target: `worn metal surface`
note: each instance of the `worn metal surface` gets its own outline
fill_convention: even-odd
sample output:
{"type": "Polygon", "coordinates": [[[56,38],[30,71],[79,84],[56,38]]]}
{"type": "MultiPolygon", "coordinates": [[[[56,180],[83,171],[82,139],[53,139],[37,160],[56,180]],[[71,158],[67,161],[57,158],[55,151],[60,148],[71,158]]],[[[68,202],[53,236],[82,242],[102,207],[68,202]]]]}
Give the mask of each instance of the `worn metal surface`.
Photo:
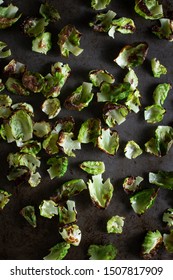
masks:
{"type": "MultiPolygon", "coordinates": [[[[47,219],[40,216],[38,207],[43,199],[48,199],[63,182],[76,178],[82,178],[87,182],[89,177],[77,166],[84,160],[103,160],[107,169],[103,176],[105,180],[109,176],[115,188],[113,197],[110,204],[106,210],[97,209],[92,203],[87,190],[75,197],[78,215],[78,224],[82,232],[82,239],[79,247],[72,246],[65,259],[88,259],[87,252],[89,244],[107,244],[111,242],[117,247],[118,251],[117,259],[126,260],[141,259],[140,251],[144,236],[147,230],[159,230],[163,233],[169,231],[162,221],[163,211],[169,207],[173,207],[173,196],[171,191],[161,189],[154,206],[141,216],[136,215],[130,206],[129,198],[122,188],[123,179],[127,176],[141,176],[145,178],[142,185],[148,186],[148,172],[162,170],[173,170],[173,149],[167,155],[161,158],[157,158],[144,152],[141,156],[133,160],[125,158],[123,150],[127,141],[134,139],[143,149],[145,143],[153,134],[157,124],[153,125],[146,124],[143,115],[144,107],[152,103],[152,93],[156,85],[163,82],[172,82],[173,72],[172,58],[173,54],[173,43],[161,40],[151,33],[150,28],[155,22],[146,20],[134,13],[134,1],[123,0],[119,1],[113,1],[109,8],[115,11],[119,17],[124,16],[131,17],[135,22],[137,29],[134,35],[124,35],[117,33],[114,40],[106,34],[94,32],[88,24],[96,14],[90,7],[90,1],[73,0],[51,1],[58,9],[62,19],[57,23],[51,24],[49,28],[53,36],[53,49],[46,55],[31,52],[31,39],[25,37],[21,30],[20,24],[28,16],[38,16],[38,12],[41,1],[12,1],[18,6],[23,15],[19,22],[9,29],[0,31],[0,40],[6,42],[12,51],[12,57],[1,61],[1,77],[3,67],[13,58],[27,65],[30,70],[45,74],[49,72],[51,64],[58,61],[69,63],[72,70],[71,75],[63,89],[60,98],[62,105],[67,95],[84,81],[88,81],[88,71],[95,69],[106,69],[115,76],[117,82],[121,82],[126,72],[116,65],[113,61],[123,46],[134,42],[145,41],[149,44],[149,51],[146,60],[143,65],[135,70],[139,79],[139,87],[142,97],[142,108],[138,114],[130,113],[125,122],[116,128],[120,136],[120,147],[117,154],[113,157],[109,156],[90,145],[82,145],[82,150],[76,152],[76,158],[70,158],[68,173],[62,178],[51,181],[44,165],[46,158],[43,152],[43,161],[41,169],[42,181],[38,187],[32,189],[28,186],[16,187],[6,179],[8,169],[6,158],[9,152],[16,150],[15,145],[8,145],[1,140],[0,145],[1,160],[0,171],[1,188],[12,193],[11,200],[0,214],[0,259],[42,259],[53,245],[62,240],[58,232],[57,218],[47,219]],[[85,51],[77,58],[72,55],[67,59],[61,57],[57,43],[57,36],[62,27],[69,23],[74,24],[82,34],[81,46],[85,51]],[[125,224],[122,235],[106,234],[106,222],[113,215],[120,215],[125,217],[125,224]],[[150,65],[150,59],[156,56],[168,68],[168,74],[158,79],[152,77],[150,65]],[[35,205],[38,225],[34,230],[19,213],[25,205],[35,205]]],[[[96,98],[89,107],[80,112],[68,111],[63,107],[59,117],[72,115],[75,119],[77,128],[88,117],[101,117],[101,105],[96,103],[96,98]]],[[[36,120],[41,120],[44,116],[41,112],[40,107],[44,99],[41,95],[37,94],[28,97],[12,96],[14,102],[29,101],[34,107],[36,120]]],[[[166,109],[166,114],[161,124],[167,124],[172,125],[173,113],[173,99],[171,91],[164,105],[166,109]]],[[[173,259],[173,255],[166,252],[163,246],[154,257],[154,259],[173,259]]],[[[173,9],[170,1],[159,1],[164,3],[165,11],[173,9]]]]}

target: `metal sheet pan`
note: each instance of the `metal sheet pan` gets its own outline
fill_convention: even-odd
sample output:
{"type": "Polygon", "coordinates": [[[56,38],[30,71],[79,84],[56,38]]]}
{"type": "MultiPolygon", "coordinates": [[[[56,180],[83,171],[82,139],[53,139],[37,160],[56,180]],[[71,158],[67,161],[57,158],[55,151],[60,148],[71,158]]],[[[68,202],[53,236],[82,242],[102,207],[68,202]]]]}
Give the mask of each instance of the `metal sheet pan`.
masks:
{"type": "MultiPolygon", "coordinates": [[[[162,222],[162,213],[169,207],[173,207],[173,196],[171,191],[161,189],[154,206],[141,216],[136,215],[130,205],[128,196],[122,188],[123,179],[128,176],[144,176],[143,186],[148,186],[148,172],[152,171],[165,170],[169,171],[173,170],[172,164],[173,150],[170,150],[169,154],[160,158],[155,157],[144,152],[141,156],[133,160],[126,159],[123,151],[127,141],[134,139],[143,149],[145,143],[152,136],[157,125],[150,125],[145,122],[143,115],[145,106],[150,105],[152,101],[152,93],[156,85],[163,82],[172,83],[173,71],[172,65],[173,50],[172,43],[159,39],[151,33],[150,28],[156,21],[147,21],[134,12],[134,1],[123,0],[119,1],[112,1],[108,8],[116,12],[118,17],[124,16],[132,18],[135,22],[137,29],[133,35],[123,35],[117,32],[114,39],[110,38],[107,34],[94,32],[88,23],[94,18],[96,12],[91,9],[89,0],[85,1],[75,0],[51,1],[59,11],[61,18],[59,22],[51,24],[49,28],[53,36],[53,49],[46,55],[31,52],[31,39],[26,37],[21,30],[21,25],[26,16],[37,16],[41,1],[17,1],[12,2],[17,5],[23,14],[19,22],[7,30],[0,30],[0,40],[6,42],[12,51],[12,57],[1,61],[1,77],[4,65],[13,58],[27,65],[29,70],[45,74],[49,72],[51,64],[58,61],[69,63],[72,70],[71,75],[63,89],[60,98],[62,104],[67,96],[84,81],[88,81],[88,71],[95,69],[105,69],[114,75],[117,83],[121,82],[126,72],[116,65],[113,60],[124,45],[142,41],[146,41],[149,45],[149,50],[147,58],[142,66],[135,69],[139,79],[139,87],[142,97],[142,108],[138,114],[130,113],[125,122],[116,128],[120,136],[120,147],[116,156],[109,156],[95,148],[90,144],[82,145],[82,150],[76,152],[76,158],[70,158],[68,171],[64,177],[51,181],[44,165],[45,161],[44,157],[41,171],[42,181],[38,187],[32,189],[28,186],[17,187],[7,181],[8,166],[6,160],[8,153],[15,150],[15,145],[8,145],[0,139],[1,163],[0,170],[1,188],[11,192],[12,196],[9,203],[0,214],[0,259],[13,259],[17,260],[34,259],[43,259],[51,247],[62,240],[58,232],[58,225],[56,217],[50,220],[40,216],[38,207],[43,199],[48,199],[61,184],[71,179],[82,178],[87,182],[89,177],[79,167],[79,163],[85,160],[100,160],[105,162],[106,170],[103,176],[105,180],[109,177],[115,188],[113,198],[110,204],[106,210],[97,209],[92,203],[87,190],[75,197],[78,216],[78,224],[82,232],[82,240],[78,247],[72,246],[65,259],[72,260],[81,260],[88,259],[87,251],[90,244],[108,244],[112,242],[118,249],[117,259],[124,260],[141,259],[141,247],[146,231],[159,229],[162,233],[170,231],[162,222]],[[85,51],[77,58],[72,55],[67,59],[61,56],[57,44],[57,37],[62,27],[69,23],[74,24],[82,34],[81,46],[85,51]],[[122,234],[107,234],[106,229],[106,222],[113,215],[125,216],[125,223],[122,234]],[[37,217],[37,228],[32,228],[19,213],[23,207],[31,204],[35,206],[37,217]],[[168,74],[157,79],[152,76],[150,62],[153,57],[157,57],[168,68],[168,74]]],[[[77,127],[86,119],[90,117],[97,117],[102,118],[101,106],[95,100],[89,107],[80,112],[68,111],[64,108],[60,113],[60,117],[72,115],[75,119],[77,127]]],[[[14,102],[30,102],[34,107],[36,113],[35,119],[40,121],[43,117],[40,107],[44,99],[39,94],[31,97],[12,96],[14,102]]],[[[165,101],[166,114],[161,124],[172,125],[173,112],[172,107],[173,103],[172,90],[165,101]]],[[[162,260],[167,259],[173,259],[173,255],[166,252],[163,246],[153,258],[162,260]]],[[[165,12],[173,10],[172,1],[163,1],[165,12]]]]}

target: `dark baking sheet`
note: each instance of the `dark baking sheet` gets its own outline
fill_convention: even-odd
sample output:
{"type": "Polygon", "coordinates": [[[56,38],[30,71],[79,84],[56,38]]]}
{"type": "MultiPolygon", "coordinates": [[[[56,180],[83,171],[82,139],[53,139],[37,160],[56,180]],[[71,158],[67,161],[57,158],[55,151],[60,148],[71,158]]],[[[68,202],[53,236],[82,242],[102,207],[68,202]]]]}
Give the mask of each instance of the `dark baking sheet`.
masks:
{"type": "MultiPolygon", "coordinates": [[[[82,178],[87,182],[89,177],[77,167],[83,160],[101,160],[105,162],[106,170],[103,176],[105,180],[109,176],[115,188],[113,199],[106,210],[97,209],[92,203],[87,190],[73,198],[76,202],[78,214],[78,224],[82,232],[82,239],[79,247],[72,246],[65,260],[88,259],[87,252],[89,244],[107,244],[111,242],[117,247],[118,251],[117,259],[124,260],[141,259],[140,252],[143,239],[147,230],[159,230],[163,233],[169,231],[162,222],[163,211],[169,207],[173,207],[173,196],[171,191],[161,189],[153,207],[141,216],[136,215],[130,206],[129,198],[122,188],[123,179],[127,176],[141,176],[145,178],[143,185],[148,186],[148,172],[162,170],[173,170],[172,164],[173,150],[167,155],[161,158],[157,158],[144,152],[141,156],[134,160],[130,160],[124,157],[123,151],[126,141],[134,139],[143,149],[145,143],[152,136],[157,125],[146,124],[143,117],[143,108],[152,103],[152,93],[156,85],[163,82],[171,83],[173,75],[172,61],[173,53],[173,44],[164,40],[160,40],[149,31],[154,22],[146,20],[134,13],[134,1],[125,0],[117,1],[113,0],[109,8],[115,11],[119,17],[124,16],[131,17],[135,22],[137,29],[134,35],[124,35],[117,33],[114,40],[104,33],[95,33],[88,25],[96,13],[90,8],[90,0],[86,1],[75,0],[51,1],[59,11],[62,19],[57,23],[48,26],[53,35],[53,49],[46,55],[31,52],[31,40],[23,35],[20,25],[27,16],[37,16],[41,1],[31,0],[29,1],[13,1],[19,8],[23,15],[19,22],[9,29],[0,30],[0,40],[6,42],[13,52],[11,57],[1,61],[1,77],[3,67],[13,58],[27,65],[30,70],[45,74],[49,72],[51,64],[58,61],[69,63],[72,70],[71,75],[63,89],[60,98],[62,103],[71,92],[84,81],[88,81],[88,71],[95,69],[106,69],[115,76],[117,82],[121,82],[125,72],[113,62],[119,51],[126,44],[130,44],[134,42],[145,41],[149,44],[149,51],[146,60],[142,66],[135,69],[139,79],[139,87],[142,97],[142,110],[137,114],[130,113],[126,121],[116,128],[120,136],[120,147],[116,156],[109,156],[90,145],[82,145],[82,150],[76,152],[76,158],[69,158],[69,168],[67,174],[62,178],[51,181],[44,165],[44,156],[41,170],[42,182],[38,187],[32,189],[28,186],[16,187],[6,179],[8,169],[6,158],[9,152],[15,150],[15,145],[8,145],[4,142],[0,141],[1,163],[0,168],[1,188],[12,193],[11,200],[0,214],[0,259],[13,259],[17,260],[32,259],[42,259],[51,247],[62,240],[58,232],[58,226],[56,217],[50,220],[40,216],[38,207],[43,199],[48,199],[63,182],[76,178],[82,178]],[[82,34],[81,46],[85,51],[77,58],[72,55],[67,59],[61,57],[57,43],[57,36],[62,27],[69,23],[74,24],[82,34]],[[123,233],[119,235],[106,234],[106,222],[113,215],[120,215],[126,217],[123,233]],[[29,225],[19,213],[23,207],[31,204],[36,207],[38,227],[34,229],[29,225]],[[158,79],[152,77],[150,66],[150,59],[156,56],[168,68],[168,74],[158,79]]],[[[77,128],[87,117],[101,117],[101,106],[94,101],[89,107],[80,112],[67,111],[64,107],[59,116],[60,117],[72,115],[75,119],[77,128]]],[[[31,97],[12,96],[14,102],[30,102],[34,107],[36,114],[34,119],[39,120],[46,117],[39,110],[44,99],[38,94],[31,97]]],[[[173,111],[173,99],[171,90],[165,102],[166,114],[161,124],[172,125],[173,111]]],[[[162,247],[153,258],[158,259],[173,259],[173,255],[167,253],[162,247]]],[[[171,1],[163,1],[165,11],[173,9],[171,1]]]]}

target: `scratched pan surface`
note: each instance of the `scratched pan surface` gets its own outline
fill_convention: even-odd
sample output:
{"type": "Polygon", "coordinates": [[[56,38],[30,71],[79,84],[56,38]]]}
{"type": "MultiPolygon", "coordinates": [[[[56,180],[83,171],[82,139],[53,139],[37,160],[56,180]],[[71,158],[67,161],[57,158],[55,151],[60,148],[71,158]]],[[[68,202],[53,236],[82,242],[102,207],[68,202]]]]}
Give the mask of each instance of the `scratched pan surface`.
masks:
{"type": "MultiPolygon", "coordinates": [[[[76,158],[69,158],[69,170],[63,178],[51,181],[44,165],[44,152],[41,171],[42,181],[38,187],[32,189],[28,186],[16,187],[7,180],[8,167],[6,161],[8,153],[15,150],[15,145],[8,145],[1,140],[0,145],[1,159],[0,172],[1,188],[12,193],[11,200],[0,214],[0,259],[42,259],[51,247],[62,240],[58,232],[57,218],[49,219],[44,218],[39,215],[38,207],[43,199],[48,199],[63,182],[71,179],[82,178],[87,182],[89,177],[78,167],[79,163],[85,160],[100,160],[105,162],[106,170],[103,176],[105,180],[109,176],[115,188],[113,197],[110,204],[106,210],[99,210],[92,204],[87,189],[75,198],[78,215],[78,224],[82,232],[82,240],[78,247],[72,246],[66,258],[71,260],[82,259],[88,259],[87,252],[89,244],[107,244],[111,242],[117,247],[118,251],[117,259],[124,260],[141,259],[140,251],[142,242],[147,230],[159,230],[163,233],[168,231],[162,221],[163,211],[169,207],[173,207],[173,199],[172,192],[167,190],[160,190],[154,206],[141,216],[136,215],[130,206],[129,198],[122,189],[122,181],[127,176],[144,176],[143,186],[148,186],[148,172],[162,170],[173,170],[172,164],[173,150],[167,155],[161,158],[157,158],[144,152],[141,156],[133,160],[125,159],[123,151],[126,141],[134,139],[142,148],[152,135],[157,125],[150,125],[145,122],[143,116],[144,107],[152,103],[152,92],[157,84],[163,82],[172,82],[173,70],[172,60],[173,52],[172,43],[157,38],[149,31],[154,22],[145,20],[134,13],[134,1],[123,0],[119,1],[113,1],[109,8],[115,11],[119,17],[124,16],[134,19],[137,29],[134,35],[115,34],[115,39],[110,38],[107,34],[95,33],[88,25],[96,13],[90,8],[90,1],[73,0],[51,1],[57,8],[61,16],[61,20],[57,23],[51,24],[49,28],[53,36],[53,49],[46,55],[31,52],[31,40],[23,35],[20,26],[23,20],[28,16],[39,16],[38,12],[41,1],[29,0],[31,1],[13,1],[23,14],[21,20],[9,29],[0,31],[0,40],[6,42],[12,51],[12,57],[1,61],[1,77],[3,66],[13,58],[27,65],[30,70],[45,74],[49,72],[51,64],[58,61],[69,63],[72,70],[70,77],[63,89],[60,98],[62,105],[67,95],[84,81],[88,81],[88,71],[95,69],[106,69],[114,75],[117,82],[121,82],[125,72],[113,62],[119,51],[126,44],[130,44],[134,42],[145,41],[149,44],[149,50],[147,58],[143,65],[135,69],[139,79],[139,87],[142,97],[142,108],[138,114],[129,114],[126,121],[116,128],[120,136],[120,147],[116,156],[109,156],[90,145],[82,145],[82,150],[76,152],[76,158]],[[67,59],[61,57],[57,43],[57,36],[62,27],[69,23],[74,24],[82,34],[81,46],[85,51],[77,58],[72,55],[67,59]],[[122,235],[106,234],[106,222],[113,214],[126,217],[122,235]],[[168,74],[158,79],[152,77],[150,65],[150,59],[156,56],[168,68],[168,74]],[[31,204],[35,206],[37,217],[37,228],[33,229],[18,212],[25,206],[31,204]]],[[[101,117],[101,106],[94,101],[89,107],[80,112],[67,111],[64,107],[59,115],[60,117],[72,115],[75,119],[77,127],[86,119],[90,117],[101,117]]],[[[29,102],[34,106],[36,121],[46,117],[39,111],[43,100],[39,94],[28,98],[12,96],[14,102],[29,102]]],[[[166,114],[161,124],[172,125],[173,115],[173,99],[171,91],[165,102],[166,114]]],[[[165,249],[161,248],[153,259],[173,259],[173,255],[166,253],[165,249]]],[[[173,9],[172,1],[163,1],[165,11],[173,9]]]]}

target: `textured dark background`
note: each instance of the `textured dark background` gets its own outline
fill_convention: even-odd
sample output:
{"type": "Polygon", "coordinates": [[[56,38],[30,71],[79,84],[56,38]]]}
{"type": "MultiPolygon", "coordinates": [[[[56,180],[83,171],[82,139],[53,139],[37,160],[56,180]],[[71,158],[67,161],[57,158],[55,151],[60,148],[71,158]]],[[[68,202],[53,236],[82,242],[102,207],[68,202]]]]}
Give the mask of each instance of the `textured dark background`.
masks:
{"type": "MultiPolygon", "coordinates": [[[[69,168],[67,174],[61,179],[50,180],[45,166],[46,158],[43,152],[43,160],[41,168],[42,182],[38,187],[34,188],[27,186],[16,187],[6,179],[8,169],[6,158],[9,152],[16,150],[15,145],[8,145],[0,140],[1,163],[0,168],[0,180],[1,188],[13,193],[10,201],[0,214],[0,259],[13,259],[17,260],[32,259],[42,259],[53,245],[62,240],[58,232],[57,217],[50,220],[40,216],[38,207],[43,199],[48,199],[63,182],[76,178],[82,178],[87,182],[89,177],[77,166],[84,160],[101,160],[105,162],[106,170],[103,176],[105,180],[109,176],[115,188],[113,199],[106,210],[98,209],[92,204],[87,189],[75,198],[78,214],[78,224],[82,232],[82,239],[79,247],[72,246],[65,259],[88,259],[87,252],[89,244],[107,244],[111,242],[117,247],[118,251],[117,259],[124,260],[141,259],[140,252],[143,239],[147,230],[159,230],[163,233],[170,231],[162,222],[162,215],[164,210],[169,207],[173,207],[173,196],[171,191],[161,189],[153,207],[140,217],[134,213],[130,205],[128,196],[124,192],[122,186],[123,179],[127,176],[142,176],[146,179],[141,184],[148,187],[148,172],[162,170],[173,170],[172,164],[173,150],[167,155],[161,158],[157,158],[144,152],[141,156],[133,160],[126,159],[123,152],[126,141],[134,139],[143,149],[145,143],[152,136],[157,125],[149,125],[144,121],[143,112],[145,106],[152,104],[152,93],[158,83],[166,82],[171,83],[173,74],[172,60],[173,54],[173,43],[158,39],[150,30],[155,21],[147,21],[134,13],[134,1],[125,0],[117,1],[113,0],[109,8],[115,11],[119,17],[124,16],[131,17],[135,22],[137,29],[134,35],[115,34],[115,40],[103,33],[96,33],[87,25],[97,13],[90,8],[90,0],[85,1],[79,0],[64,0],[50,1],[57,7],[62,19],[57,23],[51,24],[48,29],[53,33],[53,49],[46,55],[31,52],[31,39],[24,36],[21,30],[21,25],[26,16],[37,16],[41,1],[32,0],[28,1],[11,1],[18,6],[23,15],[19,22],[9,29],[0,31],[0,40],[6,42],[13,52],[11,57],[0,62],[1,77],[3,67],[13,58],[27,65],[29,70],[47,74],[50,70],[50,65],[58,61],[69,63],[72,70],[71,75],[63,89],[60,98],[62,103],[71,92],[84,81],[88,81],[88,72],[93,69],[106,69],[114,75],[117,83],[122,81],[125,72],[113,62],[119,51],[125,44],[141,41],[146,41],[149,45],[149,50],[147,58],[143,65],[135,69],[139,79],[139,87],[142,97],[142,109],[138,114],[130,113],[125,122],[116,128],[120,136],[120,147],[116,156],[109,156],[90,145],[82,145],[82,150],[76,152],[76,158],[69,158],[69,168]],[[62,27],[69,23],[74,24],[82,34],[81,46],[85,51],[77,58],[72,55],[67,59],[61,57],[57,43],[57,36],[62,27]],[[113,215],[120,215],[126,217],[123,233],[119,235],[106,233],[106,222],[113,215]],[[31,204],[36,207],[38,228],[33,229],[18,212],[24,207],[31,204]],[[168,74],[159,79],[153,78],[150,66],[150,59],[156,56],[168,68],[168,74]]],[[[96,98],[89,107],[80,112],[68,111],[64,109],[59,113],[59,117],[72,115],[75,119],[77,128],[88,117],[101,117],[101,106],[95,102],[96,98]]],[[[40,107],[44,99],[38,94],[29,97],[11,96],[14,102],[30,102],[34,107],[36,120],[46,119],[45,115],[41,112],[40,107]]],[[[161,124],[172,125],[173,111],[173,99],[171,90],[165,102],[166,114],[161,124]]],[[[166,253],[165,249],[161,248],[153,259],[173,259],[173,255],[166,253]]],[[[165,12],[173,10],[173,6],[170,1],[163,1],[165,12]]]]}

